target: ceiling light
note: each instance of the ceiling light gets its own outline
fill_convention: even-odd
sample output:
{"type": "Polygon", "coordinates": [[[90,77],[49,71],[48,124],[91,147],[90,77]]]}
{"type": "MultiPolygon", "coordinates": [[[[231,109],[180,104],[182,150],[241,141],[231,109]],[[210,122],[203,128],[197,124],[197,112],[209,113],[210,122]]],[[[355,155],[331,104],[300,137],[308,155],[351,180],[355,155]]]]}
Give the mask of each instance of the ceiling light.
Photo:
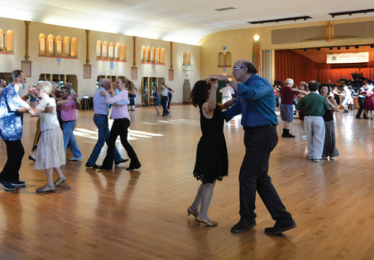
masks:
{"type": "Polygon", "coordinates": [[[237,8],[231,7],[225,7],[227,8],[214,9],[217,11],[224,11],[236,9],[237,8]]]}
{"type": "Polygon", "coordinates": [[[320,51],[320,48],[316,48],[317,51],[320,51]]]}
{"type": "Polygon", "coordinates": [[[360,48],[358,47],[360,46],[355,46],[356,49],[360,48]]]}
{"type": "Polygon", "coordinates": [[[305,51],[309,50],[305,48],[304,51],[305,51]]]}

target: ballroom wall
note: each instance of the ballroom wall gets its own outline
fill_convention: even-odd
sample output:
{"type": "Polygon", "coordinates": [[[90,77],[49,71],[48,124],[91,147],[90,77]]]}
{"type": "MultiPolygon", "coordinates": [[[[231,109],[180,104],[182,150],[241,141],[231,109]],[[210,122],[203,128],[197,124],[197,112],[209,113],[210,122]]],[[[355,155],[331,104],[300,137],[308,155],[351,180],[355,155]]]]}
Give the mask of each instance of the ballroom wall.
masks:
{"type": "MultiPolygon", "coordinates": [[[[91,79],[84,79],[83,70],[83,66],[86,62],[86,31],[81,29],[31,22],[29,33],[29,60],[32,61],[32,76],[28,77],[26,86],[31,86],[37,83],[40,74],[71,74],[77,76],[78,86],[77,90],[80,96],[87,95],[92,96],[96,90],[96,80],[98,75],[107,75],[118,76],[123,75],[131,79],[131,68],[133,65],[133,37],[118,34],[90,31],[89,48],[89,59],[92,66],[91,79]],[[78,59],[62,59],[59,65],[57,58],[43,57],[39,57],[39,34],[44,33],[47,38],[50,33],[55,37],[58,35],[78,38],[78,59]],[[114,62],[114,67],[111,68],[109,61],[100,61],[96,60],[96,44],[98,40],[118,43],[126,43],[127,47],[127,62],[114,62]]],[[[200,79],[200,46],[190,45],[177,43],[173,43],[173,58],[174,80],[169,81],[170,58],[170,42],[159,40],[138,37],[136,40],[136,55],[137,79],[133,81],[137,88],[140,89],[143,77],[163,77],[168,85],[175,90],[173,97],[173,102],[178,103],[183,103],[183,84],[186,78],[189,78],[192,84],[200,79]],[[140,54],[142,45],[153,47],[165,48],[165,65],[161,65],[141,64],[141,56],[140,54]],[[193,71],[187,75],[182,69],[184,52],[191,52],[191,64],[193,64],[193,71]]],[[[0,17],[0,26],[5,32],[10,29],[14,31],[15,37],[15,50],[14,55],[6,54],[0,54],[0,73],[9,73],[16,69],[21,69],[21,61],[25,59],[25,25],[24,21],[9,19],[0,17]]],[[[141,97],[139,92],[137,98],[137,104],[141,104],[141,97]]],[[[27,90],[22,90],[20,94],[25,94],[27,90]]]]}

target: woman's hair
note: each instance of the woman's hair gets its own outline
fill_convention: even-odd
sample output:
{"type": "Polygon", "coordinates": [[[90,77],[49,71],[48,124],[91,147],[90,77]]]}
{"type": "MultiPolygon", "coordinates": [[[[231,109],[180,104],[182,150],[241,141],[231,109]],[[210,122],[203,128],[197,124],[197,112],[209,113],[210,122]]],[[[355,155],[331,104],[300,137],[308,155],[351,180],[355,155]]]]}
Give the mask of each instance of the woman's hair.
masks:
{"type": "Polygon", "coordinates": [[[129,80],[125,77],[124,76],[120,76],[118,77],[117,78],[117,79],[121,79],[122,83],[124,83],[126,86],[126,84],[129,80]]]}
{"type": "Polygon", "coordinates": [[[209,96],[208,95],[208,90],[211,89],[211,83],[204,80],[199,80],[201,81],[197,81],[194,86],[189,95],[193,105],[194,106],[196,107],[197,105],[201,104],[207,100],[209,96]]]}
{"type": "Polygon", "coordinates": [[[52,84],[49,81],[45,81],[38,84],[40,86],[43,91],[44,92],[48,94],[49,96],[52,92],[53,88],[52,84]]]}
{"type": "Polygon", "coordinates": [[[323,85],[319,87],[319,92],[321,95],[321,91],[323,87],[327,87],[328,91],[328,93],[326,95],[327,98],[331,92],[331,87],[326,85],[323,85]]]}
{"type": "Polygon", "coordinates": [[[127,88],[130,94],[131,92],[131,94],[135,93],[135,86],[133,82],[128,80],[125,86],[125,88],[127,88]]]}
{"type": "Polygon", "coordinates": [[[300,84],[300,86],[304,86],[305,91],[306,91],[310,90],[308,88],[308,84],[304,81],[303,80],[300,84]]]}

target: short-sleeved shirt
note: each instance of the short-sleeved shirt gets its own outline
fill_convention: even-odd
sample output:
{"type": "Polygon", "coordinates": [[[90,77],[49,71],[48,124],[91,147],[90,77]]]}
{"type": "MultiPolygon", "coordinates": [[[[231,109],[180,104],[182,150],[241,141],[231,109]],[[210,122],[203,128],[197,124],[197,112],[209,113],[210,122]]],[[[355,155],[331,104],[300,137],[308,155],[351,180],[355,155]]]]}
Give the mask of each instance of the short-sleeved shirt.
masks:
{"type": "Polygon", "coordinates": [[[281,97],[281,104],[293,104],[293,101],[294,95],[298,95],[300,93],[297,91],[292,91],[292,88],[288,86],[284,86],[280,89],[281,97]]]}
{"type": "Polygon", "coordinates": [[[77,112],[74,100],[71,100],[69,99],[72,97],[69,97],[68,100],[70,100],[66,103],[62,105],[61,106],[61,119],[65,122],[69,121],[73,121],[76,120],[77,116],[77,112]]]}
{"type": "Polygon", "coordinates": [[[5,87],[1,95],[0,102],[0,137],[7,141],[16,141],[22,139],[23,125],[23,114],[17,110],[23,106],[18,103],[13,101],[13,98],[20,97],[19,92],[15,87],[15,86],[10,83],[7,87],[5,87]]]}
{"type": "Polygon", "coordinates": [[[46,97],[44,97],[35,108],[44,111],[48,104],[48,107],[53,107],[53,112],[51,113],[41,113],[38,115],[40,119],[40,124],[41,130],[42,132],[46,130],[51,129],[55,127],[60,127],[59,122],[57,118],[56,106],[56,102],[54,98],[46,97]]]}

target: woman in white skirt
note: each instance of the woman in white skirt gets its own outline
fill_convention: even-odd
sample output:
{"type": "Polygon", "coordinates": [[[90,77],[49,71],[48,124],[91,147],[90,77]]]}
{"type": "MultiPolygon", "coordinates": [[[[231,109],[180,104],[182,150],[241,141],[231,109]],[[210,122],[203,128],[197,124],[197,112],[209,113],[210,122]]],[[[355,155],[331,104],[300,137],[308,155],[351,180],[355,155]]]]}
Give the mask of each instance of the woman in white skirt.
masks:
{"type": "Polygon", "coordinates": [[[53,192],[58,185],[66,181],[66,178],[61,171],[60,166],[65,164],[66,162],[63,139],[63,135],[57,118],[56,107],[56,102],[54,98],[50,96],[52,92],[52,84],[49,82],[42,82],[37,85],[36,93],[41,99],[38,105],[34,108],[30,107],[26,102],[22,103],[25,108],[33,115],[39,116],[40,120],[41,133],[38,144],[36,154],[35,169],[40,170],[45,170],[47,179],[47,185],[41,188],[36,189],[36,193],[53,192]],[[58,180],[53,184],[53,168],[58,176],[58,180]],[[43,113],[43,112],[47,106],[53,108],[52,113],[43,113]]]}

